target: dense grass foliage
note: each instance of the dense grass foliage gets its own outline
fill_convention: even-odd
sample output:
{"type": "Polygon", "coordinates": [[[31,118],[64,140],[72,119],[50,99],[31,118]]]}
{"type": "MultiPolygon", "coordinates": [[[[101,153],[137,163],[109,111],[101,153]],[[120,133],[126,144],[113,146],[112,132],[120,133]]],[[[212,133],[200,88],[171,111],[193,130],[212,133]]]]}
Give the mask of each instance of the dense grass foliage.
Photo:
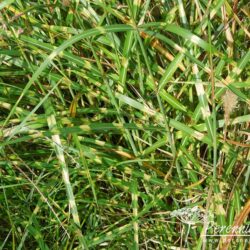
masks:
{"type": "Polygon", "coordinates": [[[250,157],[249,70],[249,5],[244,0],[167,0],[87,1],[53,0],[39,1],[5,0],[0,2],[1,33],[0,38],[0,128],[0,249],[211,249],[247,249],[247,237],[233,237],[235,233],[227,230],[214,232],[214,226],[248,226],[250,209],[249,194],[250,157]],[[232,236],[209,237],[204,235],[226,233],[232,236]]]}

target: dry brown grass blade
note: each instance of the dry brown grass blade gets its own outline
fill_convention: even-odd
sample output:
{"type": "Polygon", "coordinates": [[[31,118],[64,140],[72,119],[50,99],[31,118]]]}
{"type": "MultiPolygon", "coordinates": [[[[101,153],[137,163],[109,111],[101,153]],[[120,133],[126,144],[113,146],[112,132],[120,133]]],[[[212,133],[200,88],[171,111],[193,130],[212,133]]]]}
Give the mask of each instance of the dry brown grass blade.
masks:
{"type": "Polygon", "coordinates": [[[237,216],[232,228],[232,230],[229,234],[229,236],[226,236],[225,239],[225,244],[222,245],[221,250],[225,250],[229,249],[230,242],[232,241],[233,237],[237,236],[235,232],[234,231],[235,228],[239,228],[243,223],[245,219],[248,215],[250,212],[250,199],[249,199],[242,210],[240,214],[237,216]]]}
{"type": "Polygon", "coordinates": [[[231,140],[227,139],[225,140],[230,144],[236,145],[237,146],[246,148],[250,148],[250,144],[246,144],[231,140]]]}
{"type": "MultiPolygon", "coordinates": [[[[172,61],[174,60],[174,56],[166,50],[167,49],[163,47],[158,39],[154,38],[150,41],[150,45],[170,61],[172,61]]],[[[129,24],[133,24],[131,20],[127,17],[125,17],[118,12],[119,11],[113,10],[112,9],[112,13],[117,17],[124,23],[129,24]]],[[[142,38],[146,39],[150,38],[150,36],[144,32],[142,31],[139,33],[142,38]]],[[[178,66],[182,71],[186,71],[184,70],[186,69],[184,65],[180,63],[178,66]]],[[[180,52],[182,52],[181,50],[180,52]]]]}
{"type": "MultiPolygon", "coordinates": [[[[152,39],[150,43],[150,45],[164,56],[168,59],[168,60],[173,61],[174,59],[173,55],[168,52],[161,44],[157,39],[152,39]]],[[[151,37],[144,32],[140,32],[140,36],[145,39],[147,39],[151,37]]],[[[178,67],[183,71],[185,71],[185,68],[183,64],[179,64],[178,67]]]]}
{"type": "MultiPolygon", "coordinates": [[[[165,173],[164,173],[155,167],[154,167],[151,165],[145,162],[142,162],[142,164],[145,168],[155,171],[159,176],[164,177],[165,175],[165,173]]],[[[113,149],[111,149],[112,151],[121,156],[125,158],[132,159],[136,159],[136,157],[130,154],[119,150],[113,149]]]]}

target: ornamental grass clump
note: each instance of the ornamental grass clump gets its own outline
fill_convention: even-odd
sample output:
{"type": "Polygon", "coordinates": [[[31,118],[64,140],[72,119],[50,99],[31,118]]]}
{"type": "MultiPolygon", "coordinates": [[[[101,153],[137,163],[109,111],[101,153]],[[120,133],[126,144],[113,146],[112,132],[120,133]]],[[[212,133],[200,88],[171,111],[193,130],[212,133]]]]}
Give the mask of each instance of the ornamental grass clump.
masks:
{"type": "Polygon", "coordinates": [[[240,236],[233,233],[230,226],[245,227],[249,225],[249,177],[250,173],[249,144],[249,89],[250,85],[249,70],[249,7],[246,1],[171,0],[81,1],[63,0],[29,1],[1,0],[0,5],[0,221],[0,249],[190,249],[248,249],[248,232],[240,236]]]}

